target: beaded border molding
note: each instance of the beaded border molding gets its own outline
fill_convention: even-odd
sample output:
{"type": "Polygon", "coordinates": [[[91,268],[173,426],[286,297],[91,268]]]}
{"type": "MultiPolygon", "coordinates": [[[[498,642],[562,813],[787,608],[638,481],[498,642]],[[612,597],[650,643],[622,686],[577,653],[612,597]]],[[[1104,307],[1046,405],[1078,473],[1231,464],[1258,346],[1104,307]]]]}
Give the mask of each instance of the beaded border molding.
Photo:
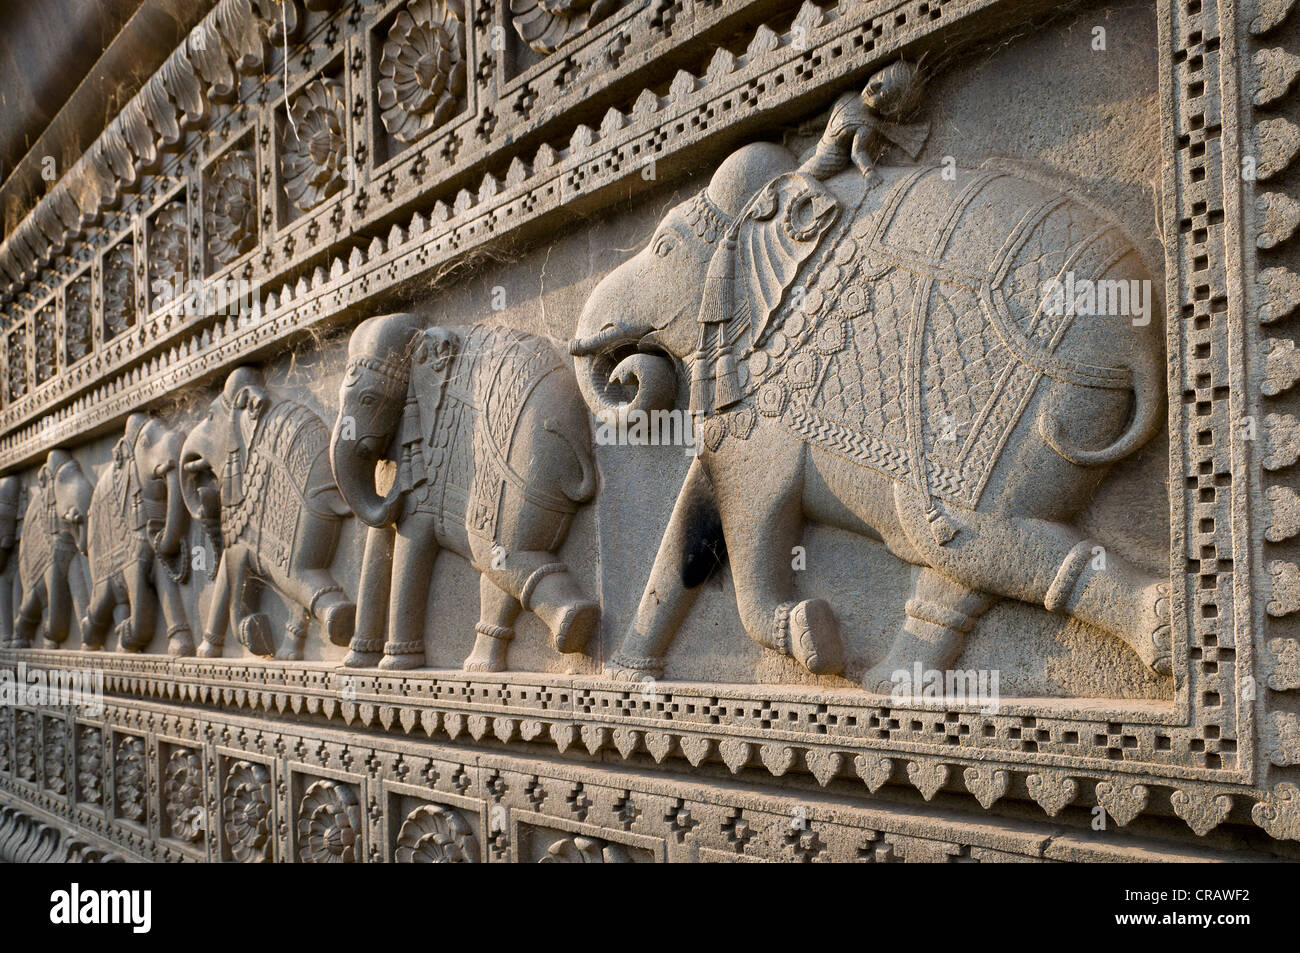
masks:
{"type": "MultiPolygon", "coordinates": [[[[83,439],[185,386],[206,381],[311,329],[356,320],[372,302],[493,246],[524,241],[651,187],[640,172],[653,160],[662,179],[745,141],[766,125],[807,115],[887,60],[991,39],[1049,12],[1053,4],[1004,0],[921,0],[785,5],[769,0],[630,0],[543,56],[513,60],[493,39],[512,26],[508,4],[466,4],[466,108],[411,145],[395,145],[380,123],[376,35],[400,2],[220,0],[209,15],[0,248],[0,469],[23,467],[52,446],[83,439]],[[286,204],[274,147],[282,102],[321,83],[342,99],[351,171],[333,192],[300,214],[286,204]],[[177,303],[150,310],[148,247],[165,207],[183,207],[182,269],[208,281],[243,280],[256,289],[256,307],[226,319],[188,315],[177,303]],[[246,150],[252,175],[250,232],[223,253],[203,212],[217,171],[234,151],[246,150]],[[102,333],[110,275],[127,261],[136,320],[121,333],[102,333]],[[84,356],[68,349],[69,326],[92,328],[84,356]]],[[[814,710],[807,728],[779,740],[773,729],[673,732],[627,707],[636,694],[549,676],[479,679],[420,673],[398,680],[352,676],[370,701],[342,702],[339,674],[311,668],[104,657],[115,692],[315,714],[363,725],[523,741],[549,737],[559,748],[677,753],[695,763],[714,754],[735,771],[757,762],[779,776],[799,761],[820,781],[851,765],[875,791],[899,767],[922,793],[938,791],[960,767],[970,792],[988,807],[1018,772],[1049,815],[1077,796],[1077,780],[1094,779],[1114,817],[1135,817],[1162,785],[1173,810],[1200,834],[1223,821],[1236,803],[1273,837],[1300,839],[1300,642],[1292,636],[1300,601],[1300,498],[1294,489],[1300,437],[1295,405],[1300,366],[1288,327],[1300,298],[1295,252],[1298,129],[1286,111],[1295,69],[1293,0],[1162,0],[1158,5],[1162,153],[1167,157],[1160,198],[1169,308],[1171,486],[1177,699],[1172,705],[1103,714],[1027,702],[992,718],[942,711],[947,759],[926,752],[925,716],[790,689],[666,687],[682,705],[733,719],[791,699],[814,710]],[[492,711],[502,684],[529,686],[525,694],[601,698],[598,716],[492,711]],[[831,713],[888,736],[831,746],[822,739],[831,713]],[[1060,752],[1071,734],[1092,746],[1088,758],[1060,752]],[[410,700],[424,691],[437,700],[424,709],[410,700]]],[[[22,661],[55,668],[73,663],[74,653],[21,653],[22,661]]]]}

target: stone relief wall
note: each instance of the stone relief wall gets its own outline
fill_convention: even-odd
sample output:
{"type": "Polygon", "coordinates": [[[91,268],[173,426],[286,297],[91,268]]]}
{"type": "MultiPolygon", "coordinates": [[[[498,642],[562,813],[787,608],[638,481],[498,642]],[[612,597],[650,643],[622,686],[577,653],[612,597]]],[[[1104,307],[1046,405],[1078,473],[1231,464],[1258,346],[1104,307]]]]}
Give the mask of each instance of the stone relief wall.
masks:
{"type": "Polygon", "coordinates": [[[337,862],[953,861],[1295,856],[1300,835],[1297,516],[1294,336],[1298,37],[1287,2],[1044,4],[995,0],[786,4],[753,0],[591,2],[223,0],[0,248],[0,670],[104,675],[105,707],[93,714],[32,697],[0,709],[0,857],[337,862]],[[899,674],[957,673],[968,692],[898,692],[899,674]],[[1119,310],[1076,295],[1074,287],[1125,291],[1119,310]]]}

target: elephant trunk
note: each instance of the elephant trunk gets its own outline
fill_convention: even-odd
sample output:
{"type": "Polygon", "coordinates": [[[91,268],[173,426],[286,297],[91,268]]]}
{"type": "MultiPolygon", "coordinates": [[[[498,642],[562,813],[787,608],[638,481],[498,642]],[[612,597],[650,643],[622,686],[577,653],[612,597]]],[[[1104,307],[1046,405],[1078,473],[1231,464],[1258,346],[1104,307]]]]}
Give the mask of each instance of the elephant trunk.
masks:
{"type": "Polygon", "coordinates": [[[341,422],[345,414],[341,413],[330,438],[330,461],[339,492],[357,517],[364,523],[372,527],[383,527],[393,523],[400,498],[400,489],[395,482],[387,497],[381,497],[375,489],[374,478],[374,467],[379,454],[371,447],[369,438],[353,441],[341,440],[341,422]]]}
{"type": "Polygon", "coordinates": [[[634,411],[646,412],[671,408],[675,402],[677,390],[676,374],[672,361],[663,354],[639,350],[652,328],[631,329],[613,326],[593,334],[582,335],[584,321],[579,324],[579,336],[570,343],[570,353],[574,356],[577,381],[584,400],[597,418],[610,421],[634,411]]]}
{"type": "Polygon", "coordinates": [[[169,460],[164,465],[165,473],[157,475],[165,476],[167,487],[167,506],[164,524],[155,544],[156,551],[162,556],[173,556],[178,552],[181,540],[188,530],[189,514],[180,489],[180,474],[175,460],[169,460]]]}
{"type": "Polygon", "coordinates": [[[1149,440],[1162,426],[1166,406],[1165,397],[1165,367],[1148,354],[1130,366],[1135,403],[1130,422],[1123,432],[1108,446],[1093,451],[1072,445],[1063,439],[1058,418],[1040,418],[1039,425],[1042,436],[1055,452],[1071,463],[1081,466],[1097,466],[1115,462],[1133,453],[1149,440]]]}

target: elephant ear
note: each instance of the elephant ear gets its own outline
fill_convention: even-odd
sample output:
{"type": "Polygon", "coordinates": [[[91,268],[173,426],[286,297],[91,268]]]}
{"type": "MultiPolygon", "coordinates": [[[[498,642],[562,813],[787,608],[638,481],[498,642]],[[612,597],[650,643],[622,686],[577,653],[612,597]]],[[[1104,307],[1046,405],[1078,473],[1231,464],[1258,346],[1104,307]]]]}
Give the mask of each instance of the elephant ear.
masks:
{"type": "Polygon", "coordinates": [[[234,404],[243,445],[247,447],[251,444],[258,424],[269,403],[269,396],[263,387],[252,385],[246,385],[237,392],[234,404]]]}
{"type": "Polygon", "coordinates": [[[734,318],[737,333],[728,336],[737,341],[747,325],[752,331],[750,346],[757,349],[779,325],[780,310],[802,266],[818,247],[823,238],[839,216],[842,206],[838,198],[815,179],[797,172],[783,173],[768,183],[750,204],[743,216],[736,239],[736,276],[739,293],[734,318]]]}
{"type": "MultiPolygon", "coordinates": [[[[419,412],[419,427],[418,438],[431,444],[434,436],[437,418],[446,385],[460,347],[460,340],[456,334],[443,328],[431,328],[424,331],[416,341],[411,358],[410,393],[415,396],[419,412]]],[[[404,438],[403,443],[410,442],[404,438]]]]}

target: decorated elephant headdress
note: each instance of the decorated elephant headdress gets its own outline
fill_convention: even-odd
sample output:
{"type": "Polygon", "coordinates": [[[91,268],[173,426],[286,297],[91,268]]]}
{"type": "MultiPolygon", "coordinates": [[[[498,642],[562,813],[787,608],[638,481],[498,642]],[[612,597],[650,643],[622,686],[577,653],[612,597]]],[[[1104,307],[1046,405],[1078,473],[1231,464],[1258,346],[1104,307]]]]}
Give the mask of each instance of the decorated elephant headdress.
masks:
{"type": "Polygon", "coordinates": [[[694,200],[697,234],[719,236],[708,266],[699,311],[699,346],[690,359],[690,410],[697,415],[708,415],[725,409],[745,398],[736,367],[737,350],[759,347],[777,324],[781,307],[793,289],[801,266],[811,256],[842,210],[840,200],[813,176],[788,170],[771,177],[767,162],[754,162],[740,152],[741,162],[725,162],[712,181],[694,200]],[[751,182],[755,170],[765,182],[751,182]]]}

